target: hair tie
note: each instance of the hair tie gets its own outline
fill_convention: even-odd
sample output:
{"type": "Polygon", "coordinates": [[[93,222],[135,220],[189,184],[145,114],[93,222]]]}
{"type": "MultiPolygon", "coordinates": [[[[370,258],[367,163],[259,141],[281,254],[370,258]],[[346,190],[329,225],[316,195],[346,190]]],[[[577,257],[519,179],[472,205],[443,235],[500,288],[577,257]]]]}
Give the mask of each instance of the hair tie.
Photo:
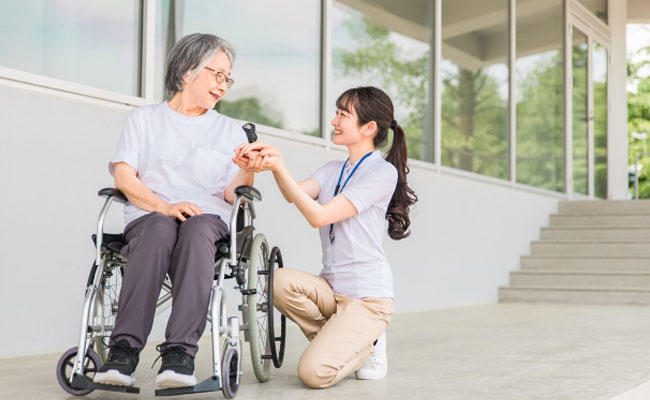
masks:
{"type": "Polygon", "coordinates": [[[393,120],[391,123],[390,128],[393,130],[395,130],[398,125],[396,120],[393,120]]]}

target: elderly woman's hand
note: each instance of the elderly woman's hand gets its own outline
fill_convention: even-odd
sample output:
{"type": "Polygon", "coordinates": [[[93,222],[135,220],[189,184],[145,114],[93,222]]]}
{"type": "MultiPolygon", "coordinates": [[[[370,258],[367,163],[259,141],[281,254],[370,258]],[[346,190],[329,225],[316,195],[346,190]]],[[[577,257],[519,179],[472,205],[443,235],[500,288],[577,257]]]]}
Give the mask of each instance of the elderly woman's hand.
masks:
{"type": "Polygon", "coordinates": [[[280,152],[272,146],[262,142],[255,142],[253,143],[241,145],[235,149],[236,156],[232,159],[237,165],[244,169],[256,172],[260,172],[268,170],[274,170],[279,164],[281,160],[280,152]]]}
{"type": "Polygon", "coordinates": [[[160,214],[175,217],[184,222],[188,218],[197,215],[203,214],[203,211],[196,205],[192,203],[186,202],[177,202],[179,203],[170,204],[168,203],[159,210],[155,210],[160,214]]]}

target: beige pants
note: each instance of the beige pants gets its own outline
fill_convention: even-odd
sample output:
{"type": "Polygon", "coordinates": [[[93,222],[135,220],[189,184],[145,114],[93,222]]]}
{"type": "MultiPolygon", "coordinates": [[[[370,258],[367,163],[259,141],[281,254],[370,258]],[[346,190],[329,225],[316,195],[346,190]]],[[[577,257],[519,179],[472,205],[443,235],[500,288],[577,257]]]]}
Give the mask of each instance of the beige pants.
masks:
{"type": "Polygon", "coordinates": [[[359,369],[370,357],[374,350],[373,343],[385,330],[390,322],[393,311],[393,298],[369,298],[357,299],[335,293],[332,288],[324,278],[300,271],[285,268],[276,271],[274,277],[274,303],[278,310],[287,317],[297,323],[310,342],[298,363],[298,376],[305,385],[314,388],[325,388],[335,384],[350,373],[359,369]]]}

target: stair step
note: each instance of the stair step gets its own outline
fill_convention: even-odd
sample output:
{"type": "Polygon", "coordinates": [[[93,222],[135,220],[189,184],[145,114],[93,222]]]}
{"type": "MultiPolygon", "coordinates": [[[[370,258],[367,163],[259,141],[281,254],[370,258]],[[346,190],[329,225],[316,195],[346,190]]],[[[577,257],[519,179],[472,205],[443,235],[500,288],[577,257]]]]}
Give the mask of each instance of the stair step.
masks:
{"type": "Polygon", "coordinates": [[[650,271],[646,272],[599,271],[561,271],[538,270],[536,271],[513,271],[510,275],[511,287],[585,287],[634,288],[645,287],[650,290],[650,271]]]}
{"type": "Polygon", "coordinates": [[[531,255],[536,256],[589,256],[593,257],[602,256],[608,256],[612,257],[621,256],[629,256],[650,257],[650,241],[636,242],[581,242],[540,241],[531,243],[531,255]]]}
{"type": "Polygon", "coordinates": [[[650,257],[587,257],[565,256],[521,256],[521,266],[522,270],[590,270],[625,271],[650,271],[650,257]]]}
{"type": "Polygon", "coordinates": [[[560,214],[650,214],[650,200],[595,200],[593,201],[563,201],[559,202],[558,209],[560,214]]]}
{"type": "Polygon", "coordinates": [[[633,227],[641,227],[650,228],[650,214],[617,215],[613,214],[600,214],[596,215],[576,214],[555,214],[550,216],[550,227],[618,227],[622,228],[633,227]]]}
{"type": "Polygon", "coordinates": [[[499,302],[552,302],[571,303],[594,304],[639,304],[646,305],[650,304],[650,289],[646,288],[621,288],[599,287],[501,287],[499,290],[499,302]]]}
{"type": "Polygon", "coordinates": [[[582,227],[578,228],[570,227],[555,227],[551,228],[541,228],[541,241],[548,241],[619,241],[623,242],[634,241],[650,240],[650,227],[609,228],[595,227],[582,227]]]}

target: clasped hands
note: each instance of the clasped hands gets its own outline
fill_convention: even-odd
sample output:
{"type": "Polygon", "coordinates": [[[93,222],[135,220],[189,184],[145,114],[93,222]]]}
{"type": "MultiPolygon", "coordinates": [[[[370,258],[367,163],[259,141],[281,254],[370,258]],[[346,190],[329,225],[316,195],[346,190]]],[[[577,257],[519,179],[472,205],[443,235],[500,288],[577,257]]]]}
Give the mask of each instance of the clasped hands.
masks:
{"type": "Polygon", "coordinates": [[[276,148],[268,144],[261,142],[254,142],[252,143],[242,144],[235,149],[235,156],[233,160],[239,167],[254,172],[260,172],[270,170],[275,170],[279,165],[281,161],[281,154],[276,148]]]}

